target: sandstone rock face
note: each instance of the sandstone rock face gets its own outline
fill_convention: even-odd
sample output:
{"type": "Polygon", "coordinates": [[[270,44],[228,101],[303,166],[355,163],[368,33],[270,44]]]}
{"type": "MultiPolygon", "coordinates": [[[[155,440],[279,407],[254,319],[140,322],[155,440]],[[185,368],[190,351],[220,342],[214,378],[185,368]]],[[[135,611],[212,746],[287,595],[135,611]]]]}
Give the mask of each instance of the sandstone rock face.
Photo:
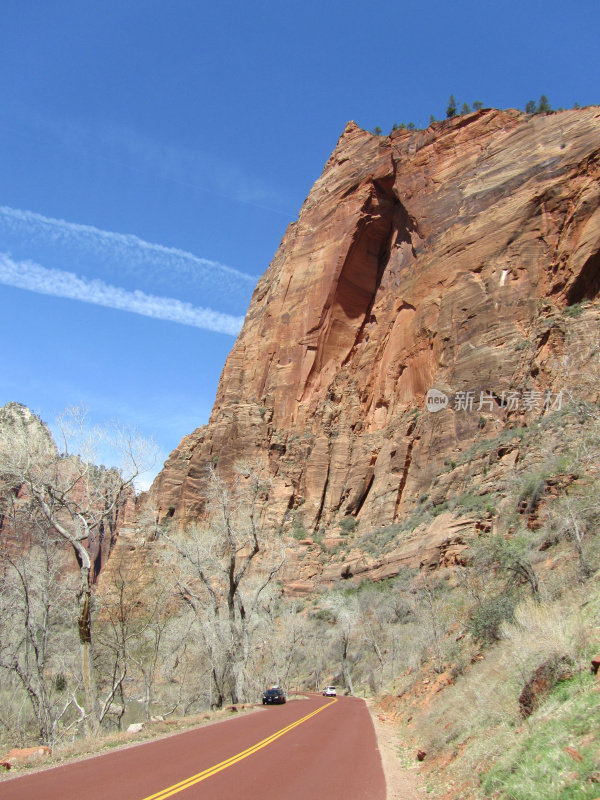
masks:
{"type": "MultiPolygon", "coordinates": [[[[225,477],[239,459],[254,462],[271,477],[272,487],[264,511],[265,524],[292,526],[310,536],[353,516],[364,531],[396,523],[414,510],[420,496],[440,490],[439,477],[448,461],[468,448],[484,423],[489,432],[545,411],[540,399],[564,389],[564,360],[571,331],[564,321],[565,307],[597,298],[600,284],[600,107],[530,117],[515,111],[484,110],[415,132],[399,131],[389,138],[374,136],[349,122],[295,223],[290,226],[273,261],[257,285],[242,331],[226,363],[209,423],[183,439],[150,490],[160,518],[186,525],[204,513],[203,481],[207,464],[214,464],[225,477]],[[426,393],[433,387],[447,394],[451,404],[438,414],[425,411],[426,393]],[[458,392],[471,392],[471,406],[461,411],[455,400],[458,392]],[[505,402],[501,393],[519,393],[520,407],[505,402]],[[525,408],[525,393],[540,392],[535,403],[525,408]]],[[[439,557],[460,558],[460,540],[433,532],[439,557]]],[[[496,462],[510,468],[519,453],[498,451],[496,462]]],[[[454,491],[461,469],[442,481],[445,493],[454,491]]],[[[309,578],[295,575],[299,587],[309,578]]]]}

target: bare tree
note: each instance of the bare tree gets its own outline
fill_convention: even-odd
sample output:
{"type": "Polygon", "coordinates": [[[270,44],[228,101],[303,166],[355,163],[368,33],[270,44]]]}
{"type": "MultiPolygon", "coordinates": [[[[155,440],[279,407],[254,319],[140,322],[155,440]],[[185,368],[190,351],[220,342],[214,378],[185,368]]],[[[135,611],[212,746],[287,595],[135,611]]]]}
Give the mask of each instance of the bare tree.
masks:
{"type": "MultiPolygon", "coordinates": [[[[599,480],[597,470],[597,466],[600,455],[600,411],[598,404],[574,395],[570,392],[570,404],[574,415],[582,425],[577,427],[573,440],[568,442],[571,457],[568,464],[577,481],[550,505],[547,517],[549,532],[572,543],[577,554],[579,578],[583,581],[590,577],[596,571],[598,559],[598,541],[595,535],[600,521],[599,480]]],[[[581,375],[581,383],[587,396],[592,396],[597,390],[597,374],[591,371],[591,375],[581,375]]],[[[598,343],[595,348],[590,355],[595,355],[598,350],[598,343]]]]}
{"type": "Polygon", "coordinates": [[[334,633],[338,645],[344,684],[351,694],[353,693],[353,683],[350,662],[350,648],[353,641],[359,624],[360,612],[356,596],[335,592],[328,596],[322,603],[322,607],[329,611],[333,618],[335,626],[334,633]]]}
{"type": "MultiPolygon", "coordinates": [[[[300,613],[297,603],[284,601],[273,604],[265,621],[261,645],[261,661],[254,673],[262,684],[276,684],[290,691],[292,686],[299,687],[301,665],[306,661],[308,634],[308,626],[306,618],[300,613]]],[[[310,649],[310,668],[314,669],[314,655],[320,648],[310,649]]]]}
{"type": "Polygon", "coordinates": [[[577,494],[566,494],[557,500],[550,510],[548,515],[549,529],[560,537],[570,541],[573,545],[577,554],[579,578],[584,581],[594,574],[597,564],[597,555],[593,551],[594,540],[591,534],[597,530],[600,519],[600,503],[598,499],[596,484],[577,494]]]}
{"type": "Polygon", "coordinates": [[[165,654],[165,632],[175,611],[171,606],[165,581],[147,557],[148,551],[142,547],[134,553],[117,548],[102,576],[96,594],[98,609],[95,619],[95,657],[97,661],[97,672],[103,676],[99,683],[104,685],[105,699],[101,705],[105,716],[110,715],[120,727],[129,701],[125,688],[125,681],[128,676],[135,679],[135,685],[143,687],[143,704],[146,718],[150,719],[154,687],[159,667],[165,654]]]}
{"type": "Polygon", "coordinates": [[[155,448],[133,432],[116,426],[90,429],[85,422],[85,414],[77,409],[70,409],[58,423],[62,452],[58,450],[46,426],[24,407],[12,404],[4,408],[1,416],[0,465],[4,497],[11,494],[20,496],[22,506],[32,523],[47,525],[62,542],[69,546],[77,561],[79,576],[77,595],[79,607],[78,624],[85,694],[86,716],[90,713],[96,702],[93,682],[90,649],[92,642],[92,593],[100,545],[110,533],[119,512],[133,492],[133,480],[153,463],[155,448]],[[109,469],[99,466],[101,458],[111,457],[117,459],[117,467],[109,469]]]}
{"type": "Polygon", "coordinates": [[[68,627],[70,617],[74,610],[72,587],[65,573],[66,554],[43,528],[27,530],[27,542],[12,541],[10,548],[4,540],[2,548],[2,569],[0,573],[0,668],[11,683],[11,676],[17,680],[14,691],[20,686],[29,701],[40,742],[53,747],[57,738],[79,718],[75,696],[76,687],[70,679],[73,669],[68,656],[72,649],[72,635],[68,627]]]}
{"type": "Polygon", "coordinates": [[[173,574],[181,596],[195,611],[204,641],[211,670],[214,693],[213,704],[220,706],[228,695],[234,703],[246,698],[247,670],[254,642],[260,640],[258,633],[263,607],[285,560],[285,550],[273,535],[267,548],[267,540],[260,521],[260,509],[268,494],[269,487],[253,469],[241,466],[236,469],[234,482],[225,483],[212,467],[208,469],[206,483],[209,500],[209,522],[195,527],[185,533],[166,536],[177,557],[173,574]]]}
{"type": "MultiPolygon", "coordinates": [[[[360,592],[358,599],[360,614],[360,630],[361,638],[366,647],[366,654],[372,653],[375,657],[375,668],[370,670],[371,677],[370,681],[372,691],[379,692],[384,682],[386,667],[391,659],[390,669],[393,675],[394,664],[393,639],[391,632],[391,624],[396,615],[393,592],[385,592],[375,588],[370,588],[360,592]],[[392,659],[388,658],[390,649],[392,653],[392,659]]],[[[362,659],[368,662],[368,658],[362,659]]]]}
{"type": "Polygon", "coordinates": [[[413,586],[412,590],[414,594],[415,608],[417,615],[421,620],[429,636],[435,659],[435,670],[439,673],[443,673],[443,660],[441,642],[443,633],[441,608],[438,599],[438,588],[430,576],[425,573],[420,573],[413,581],[413,586]]]}

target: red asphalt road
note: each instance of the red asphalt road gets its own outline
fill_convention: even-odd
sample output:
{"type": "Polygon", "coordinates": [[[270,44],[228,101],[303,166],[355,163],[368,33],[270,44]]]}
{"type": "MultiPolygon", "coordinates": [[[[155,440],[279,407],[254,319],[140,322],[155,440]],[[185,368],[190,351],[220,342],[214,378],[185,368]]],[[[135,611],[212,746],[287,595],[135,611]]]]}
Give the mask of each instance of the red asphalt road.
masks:
{"type": "Polygon", "coordinates": [[[158,793],[157,800],[173,797],[179,800],[374,800],[385,800],[385,782],[371,718],[364,702],[358,698],[342,697],[327,707],[331,699],[311,695],[308,700],[295,701],[163,739],[116,751],[67,765],[0,782],[0,800],[146,800],[158,793]],[[324,709],[292,728],[261,749],[181,791],[168,790],[183,781],[240,754],[320,708],[324,709]]]}

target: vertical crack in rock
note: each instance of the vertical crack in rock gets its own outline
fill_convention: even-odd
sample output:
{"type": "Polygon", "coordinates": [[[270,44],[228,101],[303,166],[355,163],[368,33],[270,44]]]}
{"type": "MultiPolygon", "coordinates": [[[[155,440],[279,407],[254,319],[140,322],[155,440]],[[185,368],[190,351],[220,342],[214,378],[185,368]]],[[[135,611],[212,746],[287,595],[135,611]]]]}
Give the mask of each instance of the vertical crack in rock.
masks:
{"type": "Polygon", "coordinates": [[[323,513],[329,482],[331,466],[331,462],[329,457],[328,461],[327,472],[322,492],[321,499],[314,525],[314,531],[318,530],[323,513]]]}
{"type": "Polygon", "coordinates": [[[415,445],[419,438],[420,437],[411,438],[408,444],[401,476],[396,499],[393,522],[395,522],[398,518],[401,501],[408,477],[409,470],[412,462],[412,452],[415,445]]]}
{"type": "Polygon", "coordinates": [[[373,470],[371,474],[365,489],[359,498],[354,509],[353,514],[356,518],[358,516],[366,500],[373,485],[375,475],[373,470]]]}

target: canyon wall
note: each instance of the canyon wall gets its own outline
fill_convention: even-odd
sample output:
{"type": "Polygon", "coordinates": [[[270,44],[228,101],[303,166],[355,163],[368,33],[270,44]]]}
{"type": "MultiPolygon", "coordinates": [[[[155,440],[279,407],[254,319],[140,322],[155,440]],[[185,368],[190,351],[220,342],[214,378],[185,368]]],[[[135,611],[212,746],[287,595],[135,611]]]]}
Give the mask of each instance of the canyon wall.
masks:
{"type": "MultiPolygon", "coordinates": [[[[184,438],[168,459],[148,495],[160,517],[184,526],[205,514],[203,483],[210,463],[226,478],[239,461],[251,463],[270,477],[271,487],[263,509],[265,524],[312,534],[354,517],[363,532],[396,523],[412,511],[423,496],[436,491],[440,475],[485,429],[486,436],[547,413],[565,391],[565,364],[575,346],[563,311],[596,298],[600,285],[600,107],[529,116],[516,111],[485,110],[435,124],[422,131],[396,131],[389,137],[374,136],[350,122],[254,293],[242,330],[224,368],[210,422],[184,438]],[[425,410],[428,389],[437,388],[450,399],[447,407],[435,414],[425,410]]],[[[444,491],[452,492],[452,481],[446,478],[444,491]]]]}

